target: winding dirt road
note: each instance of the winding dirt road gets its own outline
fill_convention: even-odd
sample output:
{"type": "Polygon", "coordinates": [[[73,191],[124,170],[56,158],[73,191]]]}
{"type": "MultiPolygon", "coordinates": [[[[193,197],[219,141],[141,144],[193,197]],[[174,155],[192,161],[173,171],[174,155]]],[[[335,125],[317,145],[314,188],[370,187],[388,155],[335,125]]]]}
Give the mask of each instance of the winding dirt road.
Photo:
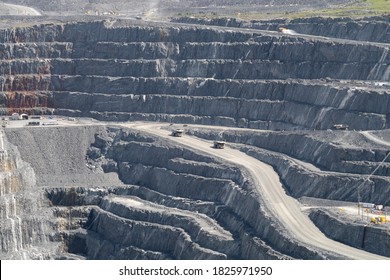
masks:
{"type": "MultiPolygon", "coordinates": [[[[62,125],[115,125],[129,128],[145,132],[193,149],[197,150],[201,153],[210,155],[239,166],[248,171],[259,196],[261,197],[272,216],[282,224],[289,233],[291,237],[310,248],[317,248],[323,251],[327,251],[341,256],[346,259],[367,259],[386,260],[388,258],[351,247],[327,238],[312,222],[301,210],[300,204],[293,198],[287,195],[281,183],[278,175],[271,166],[260,161],[238,150],[227,147],[222,150],[212,148],[212,142],[203,140],[185,135],[182,137],[172,137],[167,129],[168,126],[160,123],[130,122],[126,123],[85,121],[80,123],[58,124],[62,125]]],[[[381,140],[368,133],[363,134],[374,140],[381,140]]]]}
{"type": "Polygon", "coordinates": [[[162,124],[151,123],[145,124],[126,124],[125,126],[152,134],[177,143],[200,151],[203,153],[218,157],[221,159],[240,166],[248,171],[251,176],[258,193],[264,200],[267,207],[274,217],[280,221],[286,228],[293,238],[304,244],[340,255],[347,259],[373,259],[382,260],[388,258],[354,248],[332,240],[326,237],[311,221],[302,211],[297,201],[286,194],[279,179],[278,174],[274,171],[272,167],[255,159],[240,151],[227,147],[221,150],[211,148],[213,143],[185,135],[179,138],[171,137],[168,130],[161,129],[162,124]]]}
{"type": "Polygon", "coordinates": [[[4,3],[0,3],[0,15],[7,15],[26,16],[41,16],[42,14],[35,9],[30,7],[18,5],[4,3]]]}
{"type": "Polygon", "coordinates": [[[364,132],[359,132],[363,135],[369,140],[379,144],[382,145],[390,147],[390,143],[389,142],[379,138],[378,136],[374,134],[369,131],[362,131],[364,132]]]}

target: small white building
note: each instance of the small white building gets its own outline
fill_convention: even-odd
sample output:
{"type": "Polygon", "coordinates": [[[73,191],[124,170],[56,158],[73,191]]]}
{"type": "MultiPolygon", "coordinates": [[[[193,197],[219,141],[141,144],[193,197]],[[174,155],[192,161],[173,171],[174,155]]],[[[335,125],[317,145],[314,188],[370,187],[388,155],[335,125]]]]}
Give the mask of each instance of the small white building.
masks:
{"type": "Polygon", "coordinates": [[[375,208],[377,210],[383,211],[382,210],[384,209],[383,205],[375,205],[374,209],[375,208]]]}
{"type": "Polygon", "coordinates": [[[11,116],[11,120],[19,120],[20,119],[20,115],[17,113],[13,113],[11,116]]]}

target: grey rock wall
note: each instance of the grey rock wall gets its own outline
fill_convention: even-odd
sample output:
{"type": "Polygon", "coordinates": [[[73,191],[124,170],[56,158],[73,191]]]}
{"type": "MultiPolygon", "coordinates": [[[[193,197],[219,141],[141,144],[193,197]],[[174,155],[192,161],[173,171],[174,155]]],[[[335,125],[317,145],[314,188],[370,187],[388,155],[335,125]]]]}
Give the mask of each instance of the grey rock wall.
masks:
{"type": "Polygon", "coordinates": [[[348,18],[328,18],[318,17],[306,18],[288,19],[262,20],[245,21],[232,18],[203,19],[191,17],[174,18],[173,22],[181,22],[197,24],[224,26],[248,28],[277,31],[280,26],[294,30],[299,33],[328,37],[340,38],[361,41],[367,41],[389,43],[390,39],[387,35],[390,29],[390,19],[387,15],[382,17],[376,17],[356,19],[348,18]]]}
{"type": "MultiPolygon", "coordinates": [[[[381,163],[387,154],[387,146],[383,145],[367,140],[365,136],[359,132],[353,131],[303,131],[291,132],[287,131],[281,132],[244,130],[224,129],[206,129],[188,128],[187,133],[211,140],[215,139],[224,140],[229,142],[245,144],[284,154],[296,159],[312,164],[318,169],[325,171],[354,174],[371,174],[375,167],[375,175],[389,176],[388,161],[381,163]]],[[[388,130],[383,130],[383,135],[387,135],[388,130]]]]}
{"type": "MultiPolygon", "coordinates": [[[[103,138],[111,145],[104,155],[106,159],[114,160],[117,164],[119,176],[126,184],[135,184],[162,194],[191,200],[212,202],[216,204],[218,211],[224,211],[224,213],[214,213],[211,217],[215,218],[215,214],[222,221],[223,225],[240,236],[240,243],[242,248],[249,245],[242,243],[242,238],[252,231],[269,246],[285,254],[300,258],[323,258],[330,257],[310,249],[305,249],[294,241],[285,236],[279,226],[269,219],[258,198],[252,194],[250,184],[243,174],[237,177],[237,172],[232,167],[224,168],[226,174],[230,173],[234,181],[220,178],[227,177],[216,168],[217,162],[202,162],[192,165],[191,169],[186,165],[173,165],[175,171],[169,169],[170,161],[178,161],[176,148],[167,143],[151,142],[136,143],[138,135],[134,134],[132,139],[127,132],[127,143],[120,137],[111,135],[111,139],[103,137],[98,138],[100,147],[107,147],[100,142],[103,138]],[[196,170],[194,175],[195,166],[199,166],[203,168],[202,176],[196,175],[201,170],[196,170]],[[240,230],[242,221],[249,227],[247,231],[240,230]],[[231,209],[231,214],[227,214],[227,209],[231,209]],[[158,167],[162,164],[169,167],[158,167]],[[238,205],[245,205],[244,208],[238,205]]],[[[199,160],[203,160],[204,156],[194,155],[190,149],[183,154],[186,160],[181,159],[180,161],[194,160],[191,155],[199,160]]],[[[243,255],[243,252],[235,251],[233,255],[240,256],[246,258],[253,256],[253,252],[247,251],[247,255],[243,255]]],[[[256,238],[250,242],[256,243],[256,238]]],[[[262,254],[267,255],[262,248],[262,254]]],[[[232,256],[232,252],[228,256],[232,256]]]]}
{"type": "Polygon", "coordinates": [[[26,108],[47,107],[56,109],[61,114],[93,117],[108,120],[153,120],[276,129],[327,129],[341,120],[353,129],[382,129],[388,127],[388,84],[390,77],[390,55],[386,46],[374,43],[287,36],[259,31],[235,30],[164,24],[160,26],[142,25],[120,20],[119,21],[83,22],[59,25],[39,25],[31,27],[2,29],[0,36],[0,68],[4,74],[0,78],[2,84],[4,112],[26,108]]]}
{"type": "Polygon", "coordinates": [[[336,174],[321,172],[313,172],[302,167],[291,161],[286,160],[279,156],[255,149],[242,149],[258,159],[274,166],[280,175],[288,192],[295,197],[309,196],[333,200],[358,201],[358,187],[359,185],[361,200],[378,204],[382,203],[386,205],[390,203],[388,195],[390,191],[388,186],[389,182],[388,177],[374,177],[367,181],[366,178],[349,174],[336,174]]]}
{"type": "Polygon", "coordinates": [[[108,173],[98,172],[88,165],[86,158],[87,149],[94,140],[94,136],[101,128],[98,126],[88,126],[88,127],[44,129],[26,128],[22,130],[18,129],[7,129],[6,133],[8,138],[13,144],[18,146],[24,160],[30,163],[35,172],[38,186],[74,186],[81,183],[91,186],[97,186],[113,184],[122,184],[115,173],[108,173]]]}
{"type": "Polygon", "coordinates": [[[1,242],[0,247],[0,259],[48,259],[55,258],[59,252],[59,244],[53,241],[55,233],[54,228],[54,224],[50,221],[53,216],[52,212],[48,208],[49,204],[42,190],[36,187],[36,182],[35,173],[32,167],[26,162],[22,158],[17,148],[8,141],[3,131],[0,131],[0,221],[1,228],[0,235],[1,242]]]}
{"type": "MultiPolygon", "coordinates": [[[[17,111],[35,112],[55,109],[55,113],[72,116],[83,116],[112,121],[145,120],[278,130],[300,130],[295,132],[266,132],[253,134],[212,131],[193,133],[212,140],[220,139],[256,147],[240,147],[257,158],[274,166],[288,192],[296,197],[306,196],[353,201],[357,198],[356,187],[375,169],[387,153],[384,147],[366,140],[357,132],[316,132],[312,130],[326,130],[338,123],[349,125],[351,130],[381,130],[389,127],[390,54],[386,45],[376,43],[285,35],[263,31],[176,25],[107,20],[102,22],[62,23],[0,29],[0,112],[7,114],[17,111]]],[[[31,244],[42,243],[46,234],[42,228],[37,236],[30,230],[36,223],[26,218],[15,232],[15,222],[31,200],[14,198],[10,193],[30,193],[23,188],[24,182],[45,187],[56,217],[53,222],[58,234],[51,238],[64,244],[64,250],[81,258],[98,259],[134,258],[139,259],[277,259],[293,258],[312,259],[339,258],[302,245],[289,236],[278,222],[269,218],[260,198],[254,195],[246,175],[236,168],[191,150],[162,142],[154,137],[126,129],[91,127],[35,129],[7,129],[7,137],[20,150],[20,157],[34,169],[36,182],[29,181],[32,169],[22,164],[12,165],[5,159],[4,168],[16,169],[2,173],[5,197],[3,201],[4,215],[4,252],[6,258],[15,256],[11,247],[29,247],[29,236],[34,236],[31,244]],[[226,241],[206,232],[199,233],[198,221],[152,211],[141,211],[135,207],[115,202],[112,195],[137,197],[149,205],[158,204],[162,206],[206,215],[233,236],[233,240],[226,241]],[[119,229],[119,235],[112,231],[112,227],[119,229]]],[[[388,163],[385,163],[360,191],[366,202],[389,204],[388,163]]],[[[52,216],[44,214],[42,225],[52,216]]],[[[48,254],[34,258],[52,257],[48,254]]]]}
{"type": "MultiPolygon", "coordinates": [[[[92,127],[86,128],[80,127],[68,128],[51,128],[57,135],[83,135],[87,133],[92,137],[82,145],[78,145],[80,156],[76,156],[74,166],[87,162],[100,170],[117,173],[121,181],[117,187],[113,181],[105,180],[106,185],[96,185],[96,181],[91,182],[76,176],[72,184],[69,180],[62,186],[57,182],[57,187],[45,187],[46,195],[54,206],[52,222],[57,233],[54,239],[63,243],[63,249],[82,258],[93,259],[116,259],[125,258],[148,259],[192,259],[196,258],[261,259],[274,259],[297,258],[308,259],[339,258],[301,245],[290,238],[277,221],[270,219],[259,198],[253,195],[251,184],[246,175],[236,167],[224,164],[212,158],[182,147],[164,142],[155,137],[128,129],[92,127]],[[232,235],[233,240],[226,241],[202,228],[196,215],[210,219],[232,235]],[[149,231],[154,232],[149,236],[160,240],[171,236],[183,241],[167,247],[142,243],[137,236],[149,231]],[[120,241],[108,230],[123,225],[123,232],[130,225],[136,225],[133,230],[120,241]],[[137,197],[136,201],[146,205],[159,205],[149,210],[137,205],[132,197],[137,197]],[[179,246],[189,246],[194,249],[183,255],[179,246]],[[195,213],[190,219],[186,213],[195,213]]],[[[356,200],[356,185],[362,181],[361,177],[334,173],[315,172],[302,166],[280,153],[245,147],[245,151],[261,160],[274,166],[289,193],[297,197],[306,196],[352,201],[356,200]]],[[[363,187],[360,194],[365,201],[387,204],[388,183],[384,176],[371,177],[370,188],[363,187]]],[[[45,141],[48,159],[54,167],[60,171],[73,162],[67,160],[62,165],[54,159],[61,153],[68,154],[67,149],[73,150],[72,139],[67,140],[59,150],[55,136],[52,141],[45,141]]],[[[28,154],[28,142],[39,143],[40,136],[28,130],[9,130],[7,134],[14,143],[23,140],[20,144],[23,158],[28,154]],[[29,139],[29,134],[34,136],[34,140],[29,139]]],[[[45,166],[36,161],[31,164],[37,168],[37,176],[42,176],[45,166]]],[[[215,138],[218,131],[213,134],[205,131],[202,137],[215,138]]],[[[240,133],[241,137],[233,141],[244,141],[246,133],[240,133]]],[[[277,136],[283,137],[280,131],[277,136]]],[[[223,136],[230,135],[228,131],[223,136]]]]}
{"type": "Polygon", "coordinates": [[[318,210],[311,213],[310,217],[317,226],[329,237],[354,247],[363,249],[368,251],[386,256],[390,256],[390,252],[389,233],[387,229],[379,226],[355,225],[350,224],[335,216],[323,210],[318,210]]]}
{"type": "MultiPolygon", "coordinates": [[[[161,142],[157,138],[127,129],[108,128],[95,130],[95,140],[87,152],[90,164],[95,164],[99,168],[116,172],[126,185],[117,186],[81,187],[85,183],[81,180],[78,187],[45,187],[47,196],[54,206],[55,222],[58,233],[56,239],[64,243],[64,249],[68,252],[90,259],[115,259],[124,258],[147,259],[202,259],[217,258],[240,259],[279,259],[300,258],[307,259],[338,258],[300,245],[285,233],[282,226],[269,218],[258,197],[253,196],[250,183],[244,173],[235,167],[223,164],[211,158],[178,146],[161,142]],[[202,225],[206,220],[226,232],[221,235],[213,232],[212,228],[202,225]],[[118,238],[111,233],[113,226],[121,231],[129,233],[118,238]],[[166,238],[181,241],[174,243],[170,241],[164,245],[157,243],[166,238]],[[145,243],[138,237],[152,238],[153,242],[145,243]],[[191,250],[184,253],[181,246],[190,246],[191,250]]],[[[62,127],[58,132],[63,131],[68,131],[62,127]]],[[[80,128],[74,128],[80,133],[80,128]]]]}

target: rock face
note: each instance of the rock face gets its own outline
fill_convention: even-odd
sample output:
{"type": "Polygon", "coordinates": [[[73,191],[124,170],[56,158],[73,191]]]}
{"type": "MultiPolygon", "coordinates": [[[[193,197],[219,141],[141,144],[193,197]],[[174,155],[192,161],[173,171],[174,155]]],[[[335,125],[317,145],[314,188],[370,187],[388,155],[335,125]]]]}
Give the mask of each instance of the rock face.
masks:
{"type": "Polygon", "coordinates": [[[327,235],[334,239],[354,247],[363,249],[372,252],[378,253],[385,256],[390,256],[390,244],[388,241],[390,237],[387,229],[379,226],[375,227],[368,227],[365,225],[351,225],[341,220],[328,212],[321,210],[310,213],[311,218],[318,227],[327,235]]]}
{"type": "Polygon", "coordinates": [[[78,116],[86,116],[108,120],[152,120],[272,129],[327,129],[341,120],[352,129],[382,129],[388,127],[389,103],[388,93],[390,77],[390,55],[387,46],[374,43],[288,36],[260,31],[245,31],[169,25],[158,27],[150,25],[134,25],[130,22],[107,21],[58,25],[44,25],[22,28],[12,28],[1,30],[1,58],[0,68],[3,74],[0,78],[2,84],[4,111],[27,110],[35,111],[53,107],[57,113],[78,116]]]}
{"type": "Polygon", "coordinates": [[[47,128],[37,129],[33,128],[15,129],[7,128],[7,136],[10,141],[19,148],[19,150],[23,155],[23,159],[30,163],[35,171],[36,179],[37,186],[62,186],[80,184],[88,186],[122,185],[116,173],[104,173],[86,161],[86,154],[89,147],[94,140],[95,135],[104,128],[97,126],[86,126],[88,127],[54,128],[47,128]]]}
{"type": "MultiPolygon", "coordinates": [[[[53,256],[47,255],[52,258],[125,259],[287,259],[291,258],[318,259],[339,257],[304,247],[292,239],[275,220],[271,220],[260,199],[253,195],[252,185],[242,170],[186,148],[164,142],[155,137],[132,130],[115,127],[79,127],[75,126],[41,129],[7,129],[7,137],[21,148],[21,155],[37,172],[38,185],[46,184],[44,190],[53,207],[44,209],[50,214],[44,218],[52,221],[52,227],[58,233],[51,240],[62,242],[62,251],[53,256]],[[39,143],[51,133],[64,137],[59,146],[56,138],[45,142],[48,165],[44,164],[39,157],[31,157],[31,143],[39,143]],[[94,167],[94,177],[87,174],[92,170],[80,168],[85,163],[94,167]],[[70,157],[56,162],[59,153],[75,158],[73,164],[70,157]],[[67,172],[69,176],[50,175],[49,171],[67,172]],[[71,143],[86,139],[86,143],[76,147],[71,143]],[[110,174],[118,174],[121,181],[114,181],[110,174]],[[71,154],[75,148],[80,157],[71,154]],[[170,241],[161,243],[162,238],[170,241]],[[68,178],[65,182],[58,178],[68,178]],[[75,167],[72,173],[71,165],[75,167]]],[[[332,199],[355,200],[350,191],[356,191],[356,184],[342,185],[351,180],[362,180],[357,176],[355,178],[317,171],[298,165],[294,158],[287,159],[285,154],[260,149],[261,134],[252,135],[242,131],[233,138],[233,131],[227,131],[221,136],[231,142],[250,142],[252,146],[243,146],[243,150],[265,162],[274,165],[289,192],[298,197],[304,195],[332,199]],[[333,189],[328,187],[330,182],[343,188],[333,189]]],[[[389,195],[379,190],[368,193],[366,188],[362,188],[362,197],[367,200],[371,198],[376,201],[380,198],[387,199],[389,195]]],[[[204,134],[187,128],[186,133],[193,133],[204,138],[216,138],[212,131],[202,130],[204,134]]],[[[345,235],[327,234],[344,243],[345,235]]],[[[385,230],[375,233],[384,239],[388,231],[385,230]]],[[[379,175],[374,188],[379,189],[379,180],[387,180],[379,175]]],[[[376,247],[369,251],[381,254],[385,253],[376,247]]],[[[283,133],[278,132],[267,137],[283,137],[283,133]]],[[[19,258],[15,255],[5,254],[5,258],[19,258]]],[[[273,150],[281,150],[282,146],[275,146],[273,150]]],[[[389,185],[384,182],[383,190],[389,185]]]]}
{"type": "MultiPolygon", "coordinates": [[[[358,201],[357,186],[361,185],[360,194],[362,200],[374,203],[387,205],[390,203],[389,196],[390,192],[389,185],[388,162],[382,163],[388,152],[388,147],[367,140],[361,133],[349,131],[321,131],[300,133],[296,132],[273,132],[267,131],[257,132],[240,130],[196,129],[187,129],[187,133],[199,137],[213,140],[218,139],[234,143],[246,144],[240,147],[242,150],[264,162],[271,165],[276,169],[290,194],[295,197],[308,196],[335,200],[358,201]],[[372,172],[374,176],[367,178],[372,172]]],[[[383,134],[387,136],[388,132],[383,134]]]]}
{"type": "Polygon", "coordinates": [[[294,30],[295,31],[300,34],[304,34],[361,41],[379,42],[386,43],[390,43],[390,39],[388,35],[390,28],[390,17],[386,16],[381,17],[374,17],[358,19],[344,18],[301,18],[295,19],[257,20],[248,21],[226,18],[206,19],[187,17],[176,18],[172,21],[196,24],[213,25],[257,29],[262,30],[269,30],[278,31],[278,28],[282,27],[294,30]]]}
{"type": "Polygon", "coordinates": [[[88,153],[92,163],[106,171],[117,171],[121,180],[127,185],[119,187],[99,188],[48,188],[47,192],[49,199],[59,209],[66,207],[84,207],[84,220],[80,220],[78,215],[73,216],[61,214],[71,225],[82,225],[85,231],[80,231],[79,226],[64,228],[63,236],[69,236],[72,241],[68,243],[69,251],[84,255],[88,258],[111,259],[122,258],[155,259],[268,259],[303,258],[321,258],[330,257],[314,250],[304,248],[288,237],[278,225],[271,221],[257,199],[250,190],[251,187],[245,175],[237,168],[223,164],[214,159],[177,146],[161,142],[158,138],[146,136],[130,130],[109,128],[97,135],[88,153]],[[238,201],[243,201],[248,207],[240,207],[238,201]],[[162,238],[170,241],[161,242],[162,238]],[[112,228],[119,229],[113,233],[112,228]]]}
{"type": "MultiPolygon", "coordinates": [[[[295,197],[307,196],[350,201],[357,201],[357,185],[365,183],[359,194],[364,201],[389,205],[389,164],[380,162],[386,157],[389,122],[390,57],[388,44],[302,36],[289,36],[269,31],[247,30],[221,27],[215,28],[169,23],[156,24],[117,20],[102,21],[39,25],[0,29],[0,108],[3,115],[17,112],[44,113],[95,118],[99,120],[116,121],[141,120],[180,123],[218,125],[242,128],[229,130],[184,128],[186,133],[213,140],[217,139],[235,143],[237,148],[273,166],[278,173],[287,192],[295,197]],[[348,125],[351,130],[383,130],[380,135],[386,140],[368,140],[373,135],[352,131],[326,131],[336,124],[348,125]],[[268,129],[264,131],[249,132],[244,128],[268,129]]],[[[191,149],[164,142],[155,137],[118,126],[97,125],[45,128],[7,129],[1,161],[2,195],[2,248],[1,253],[6,258],[168,259],[335,259],[340,257],[305,246],[287,234],[280,222],[271,219],[262,199],[255,194],[249,176],[242,170],[191,149]],[[61,243],[61,251],[53,255],[51,248],[36,256],[25,248],[46,247],[48,239],[61,243]],[[29,208],[32,199],[40,202],[36,207],[29,208]],[[42,199],[44,193],[49,201],[42,199]]],[[[375,248],[373,252],[388,254],[375,248]]]]}
{"type": "Polygon", "coordinates": [[[53,216],[46,198],[43,191],[36,188],[34,171],[30,165],[22,160],[17,148],[8,142],[3,131],[0,131],[0,221],[1,228],[0,235],[1,242],[0,253],[0,259],[49,259],[56,258],[60,244],[54,242],[55,230],[54,224],[50,221],[53,216]]]}

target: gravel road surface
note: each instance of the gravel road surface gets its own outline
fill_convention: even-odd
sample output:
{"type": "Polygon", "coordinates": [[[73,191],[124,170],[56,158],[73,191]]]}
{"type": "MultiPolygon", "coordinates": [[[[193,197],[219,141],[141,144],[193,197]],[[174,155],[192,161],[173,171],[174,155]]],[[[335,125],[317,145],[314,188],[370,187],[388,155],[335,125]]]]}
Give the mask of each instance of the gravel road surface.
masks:
{"type": "Polygon", "coordinates": [[[237,164],[248,171],[252,178],[259,194],[263,199],[267,207],[276,219],[282,223],[292,236],[301,242],[310,246],[319,248],[325,251],[330,251],[343,256],[348,259],[385,259],[385,257],[366,252],[329,239],[314,225],[306,215],[302,213],[299,203],[294,199],[286,194],[280,182],[279,177],[272,167],[253,158],[240,151],[228,148],[221,150],[211,148],[211,143],[191,137],[185,136],[178,138],[171,137],[167,131],[160,128],[162,124],[130,124],[128,126],[166,139],[189,147],[220,158],[231,163],[237,164]]]}

